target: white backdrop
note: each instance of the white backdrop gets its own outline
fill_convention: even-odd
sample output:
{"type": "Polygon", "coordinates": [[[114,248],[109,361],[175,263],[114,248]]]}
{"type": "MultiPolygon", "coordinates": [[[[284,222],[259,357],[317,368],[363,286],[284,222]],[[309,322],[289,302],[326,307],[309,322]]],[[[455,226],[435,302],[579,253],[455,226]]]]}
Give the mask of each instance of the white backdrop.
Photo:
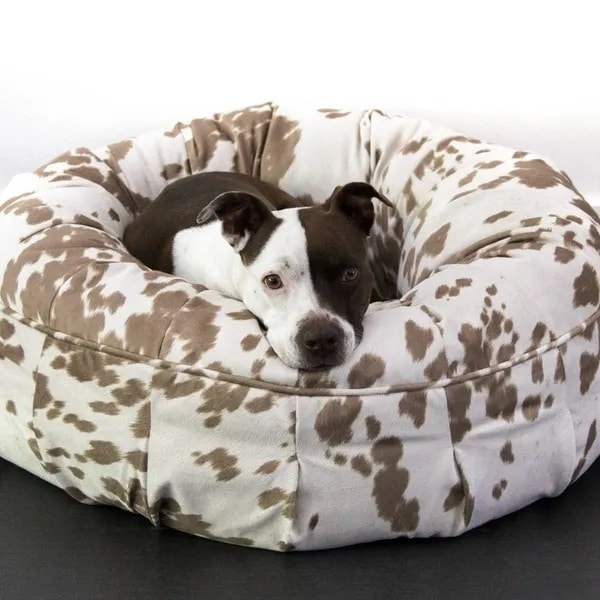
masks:
{"type": "Polygon", "coordinates": [[[471,135],[545,154],[567,171],[591,202],[600,206],[600,105],[598,20],[590,0],[474,2],[464,0],[395,2],[391,0],[274,2],[265,0],[197,2],[174,0],[159,3],[106,0],[99,2],[21,2],[4,4],[0,10],[0,188],[15,173],[33,168],[74,145],[93,146],[166,125],[171,121],[271,100],[314,107],[382,108],[391,112],[431,118],[471,135]]]}

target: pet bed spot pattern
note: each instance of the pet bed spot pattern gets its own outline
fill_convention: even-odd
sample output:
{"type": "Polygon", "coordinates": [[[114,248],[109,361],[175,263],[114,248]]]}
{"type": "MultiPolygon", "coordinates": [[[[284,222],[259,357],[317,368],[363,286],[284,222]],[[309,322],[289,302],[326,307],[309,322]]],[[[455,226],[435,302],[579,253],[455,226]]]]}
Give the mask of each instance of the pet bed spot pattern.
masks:
{"type": "Polygon", "coordinates": [[[598,218],[563,172],[539,156],[477,141],[422,120],[384,115],[380,112],[302,111],[266,104],[183,124],[97,149],[76,148],[31,173],[15,177],[0,199],[0,455],[61,488],[79,501],[114,505],[140,513],[154,523],[229,542],[279,550],[324,548],[399,536],[453,536],[543,497],[558,494],[585,472],[600,451],[596,435],[600,352],[599,303],[600,235],[598,218]],[[396,203],[394,211],[379,203],[369,249],[381,303],[373,303],[366,316],[364,340],[347,363],[326,373],[300,373],[279,362],[243,304],[175,277],[147,269],[128,254],[121,241],[125,226],[173,179],[204,170],[233,170],[256,175],[298,196],[322,202],[335,185],[352,180],[367,180],[396,203]]]}

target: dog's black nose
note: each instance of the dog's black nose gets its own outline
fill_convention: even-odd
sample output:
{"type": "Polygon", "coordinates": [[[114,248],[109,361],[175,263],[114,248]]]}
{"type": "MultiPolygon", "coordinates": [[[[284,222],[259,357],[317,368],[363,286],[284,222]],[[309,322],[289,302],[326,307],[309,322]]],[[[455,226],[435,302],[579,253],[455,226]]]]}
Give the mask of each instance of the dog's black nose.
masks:
{"type": "Polygon", "coordinates": [[[301,327],[298,336],[298,340],[307,361],[311,368],[336,364],[339,360],[342,348],[342,344],[344,335],[342,329],[337,323],[326,317],[316,317],[306,321],[301,327]]]}
{"type": "Polygon", "coordinates": [[[304,335],[304,344],[311,352],[332,351],[338,347],[339,341],[337,333],[332,329],[329,331],[321,331],[314,329],[304,335]]]}

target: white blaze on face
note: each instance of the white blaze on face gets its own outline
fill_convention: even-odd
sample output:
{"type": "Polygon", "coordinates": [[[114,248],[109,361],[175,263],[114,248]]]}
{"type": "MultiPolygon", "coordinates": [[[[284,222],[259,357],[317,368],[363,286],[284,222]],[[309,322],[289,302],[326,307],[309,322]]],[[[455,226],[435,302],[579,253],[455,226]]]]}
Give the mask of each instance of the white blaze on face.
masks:
{"type": "Polygon", "coordinates": [[[275,212],[282,221],[275,229],[254,261],[245,267],[240,261],[235,261],[234,281],[244,303],[267,327],[267,338],[274,350],[284,362],[293,367],[304,368],[308,366],[297,340],[300,324],[308,318],[325,317],[338,325],[343,332],[342,353],[344,359],[352,352],[356,344],[354,329],[347,321],[320,305],[311,276],[305,231],[298,217],[298,211],[303,209],[294,208],[275,212]],[[270,289],[263,283],[264,277],[272,274],[279,275],[283,285],[278,289],[270,289]]]}

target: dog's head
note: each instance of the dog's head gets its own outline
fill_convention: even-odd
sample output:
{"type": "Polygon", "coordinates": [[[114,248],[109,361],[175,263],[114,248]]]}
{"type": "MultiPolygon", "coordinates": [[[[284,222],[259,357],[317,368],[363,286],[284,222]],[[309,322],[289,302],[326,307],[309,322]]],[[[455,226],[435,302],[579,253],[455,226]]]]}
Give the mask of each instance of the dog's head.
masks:
{"type": "Polygon", "coordinates": [[[289,209],[272,212],[262,199],[246,192],[227,192],[216,198],[198,217],[198,222],[203,222],[214,214],[221,222],[223,236],[240,257],[233,275],[243,301],[259,320],[273,349],[287,365],[302,369],[328,368],[342,363],[354,349],[362,337],[362,321],[371,297],[373,282],[367,259],[367,240],[374,221],[373,197],[391,206],[388,200],[367,183],[355,182],[337,187],[324,205],[289,209]]]}

